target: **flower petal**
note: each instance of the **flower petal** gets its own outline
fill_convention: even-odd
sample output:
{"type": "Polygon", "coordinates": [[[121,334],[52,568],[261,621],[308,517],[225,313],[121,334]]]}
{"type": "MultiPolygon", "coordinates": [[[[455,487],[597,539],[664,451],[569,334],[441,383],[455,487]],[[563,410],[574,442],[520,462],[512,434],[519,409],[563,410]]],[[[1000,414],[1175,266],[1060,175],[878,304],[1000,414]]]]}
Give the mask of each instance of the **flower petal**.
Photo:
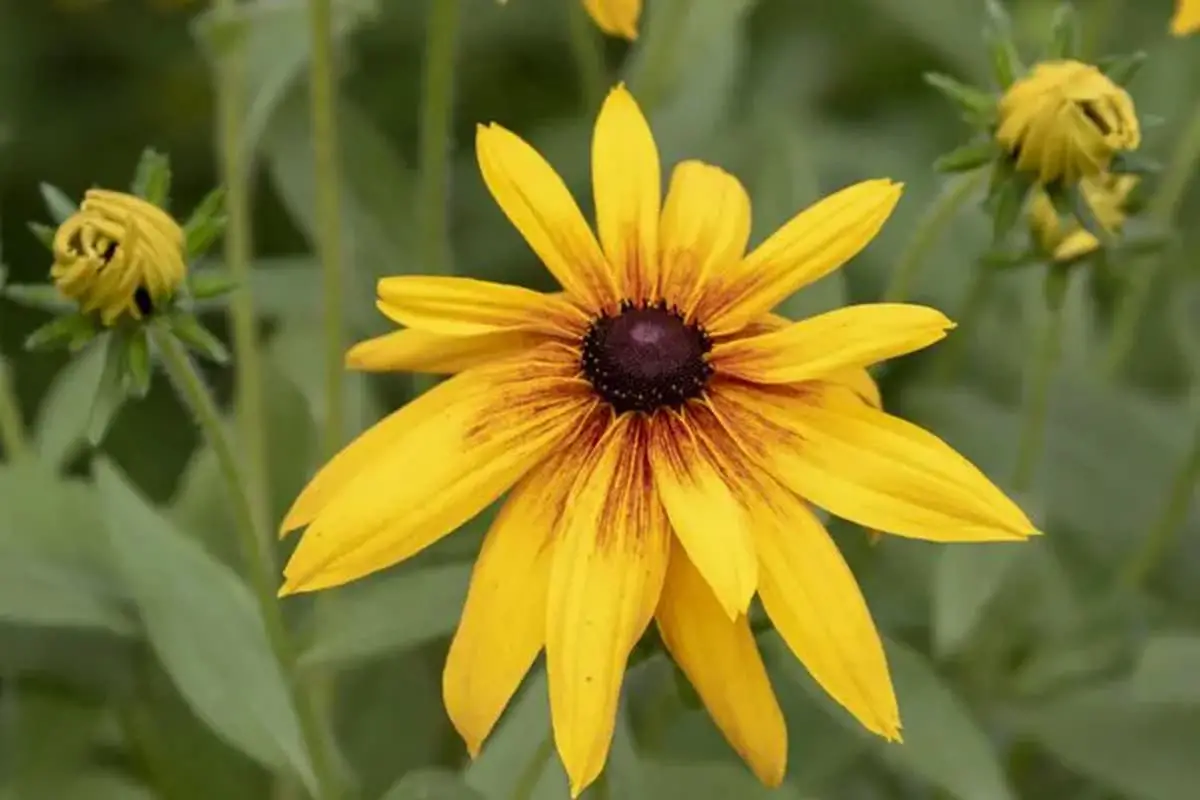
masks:
{"type": "Polygon", "coordinates": [[[869,406],[845,386],[832,383],[813,383],[799,387],[766,389],[723,384],[711,393],[713,408],[758,462],[790,489],[832,513],[872,529],[909,537],[943,542],[1021,540],[1038,533],[1024,513],[974,466],[934,435],[910,423],[869,406]]]}
{"type": "Polygon", "coordinates": [[[787,760],[787,729],[745,614],[732,619],[727,616],[707,583],[676,541],[672,548],[666,579],[656,615],[658,627],[668,651],[687,677],[729,743],[767,786],[776,787],[783,781],[787,760]]]}
{"type": "Polygon", "coordinates": [[[532,349],[545,340],[544,335],[520,330],[504,330],[465,336],[448,336],[422,330],[408,329],[394,332],[360,342],[351,347],[346,356],[346,363],[349,368],[370,372],[399,371],[440,374],[452,374],[532,349]]]}
{"type": "Polygon", "coordinates": [[[670,534],[665,514],[652,490],[646,451],[649,443],[644,420],[632,414],[619,417],[579,474],[560,532],[550,576],[546,649],[552,722],[557,748],[570,780],[572,797],[577,797],[601,772],[611,744],[621,684],[628,656],[647,626],[658,603],[668,559],[670,534]]]}
{"type": "Polygon", "coordinates": [[[1200,0],[1176,0],[1177,8],[1171,22],[1171,33],[1175,36],[1183,36],[1200,30],[1200,0]]]}
{"type": "Polygon", "coordinates": [[[593,186],[599,238],[609,262],[615,271],[622,299],[647,299],[658,284],[658,231],[661,203],[661,173],[658,153],[650,127],[633,97],[620,83],[610,92],[601,109],[594,132],[592,151],[593,186]]]}
{"type": "Polygon", "coordinates": [[[745,253],[751,229],[751,204],[747,192],[736,178],[720,168],[697,161],[686,161],[675,166],[662,215],[660,236],[661,256],[660,294],[690,316],[694,312],[703,288],[713,275],[722,275],[737,265],[745,253]]]}
{"type": "Polygon", "coordinates": [[[850,368],[863,367],[924,348],[944,338],[954,324],[939,311],[918,305],[880,303],[851,306],[830,311],[790,325],[780,330],[717,344],[712,351],[713,364],[718,371],[756,383],[797,383],[825,377],[850,368]]]}
{"type": "Polygon", "coordinates": [[[586,328],[588,317],[561,295],[546,294],[521,287],[459,277],[400,276],[381,279],[378,283],[379,308],[389,318],[407,327],[452,336],[482,334],[507,329],[547,330],[573,336],[586,328]]]}
{"type": "Polygon", "coordinates": [[[566,499],[581,459],[598,437],[597,430],[536,468],[515,487],[488,532],[473,571],[463,614],[448,654],[443,675],[443,692],[448,716],[464,740],[471,757],[475,757],[542,648],[545,640],[548,586],[553,553],[552,539],[565,508],[566,499]]]}
{"type": "Polygon", "coordinates": [[[596,23],[605,33],[631,40],[636,40],[638,35],[638,23],[642,6],[642,0],[583,0],[585,7],[596,23]]]}
{"type": "Polygon", "coordinates": [[[651,425],[650,462],[655,486],[676,535],[692,562],[704,577],[730,620],[746,613],[757,585],[757,559],[749,516],[730,486],[720,459],[719,450],[701,428],[707,426],[709,433],[728,439],[710,413],[697,406],[687,409],[685,416],[663,413],[654,418],[651,425]]]}
{"type": "Polygon", "coordinates": [[[763,487],[765,504],[771,511],[763,516],[758,538],[761,560],[760,596],[765,609],[784,641],[825,691],[871,731],[893,741],[901,739],[899,711],[880,637],[853,574],[822,524],[798,497],[772,481],[763,487]]]}
{"type": "Polygon", "coordinates": [[[513,133],[497,125],[477,127],[476,148],[483,179],[498,205],[570,296],[592,312],[615,306],[619,298],[612,272],[581,211],[560,177],[537,151],[513,133]]]}
{"type": "Polygon", "coordinates": [[[739,267],[707,293],[700,316],[710,334],[718,335],[738,329],[771,309],[794,292],[833,271],[860,252],[877,234],[899,200],[903,185],[884,179],[861,182],[827,197],[800,213],[748,255],[739,267]]]}
{"type": "Polygon", "coordinates": [[[364,435],[364,444],[353,443],[326,466],[299,498],[284,524],[289,528],[312,514],[312,522],[286,567],[282,595],[343,584],[406,559],[460,526],[497,498],[556,447],[562,446],[596,402],[577,381],[562,377],[529,378],[521,369],[523,359],[493,368],[480,368],[456,375],[425,394],[364,435]]]}
{"type": "Polygon", "coordinates": [[[880,390],[878,385],[866,369],[849,369],[826,377],[825,380],[843,385],[863,402],[872,407],[882,410],[882,399],[880,390]]]}

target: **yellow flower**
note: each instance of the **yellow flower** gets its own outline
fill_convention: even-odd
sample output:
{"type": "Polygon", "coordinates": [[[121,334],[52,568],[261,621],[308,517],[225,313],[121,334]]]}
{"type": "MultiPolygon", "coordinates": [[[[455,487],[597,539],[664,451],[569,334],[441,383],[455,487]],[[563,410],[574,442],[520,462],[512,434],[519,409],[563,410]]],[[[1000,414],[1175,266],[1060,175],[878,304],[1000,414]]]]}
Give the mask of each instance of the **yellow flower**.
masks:
{"type": "Polygon", "coordinates": [[[973,466],[930,433],[882,411],[866,366],[940,341],[953,324],[934,309],[902,304],[859,304],[795,323],[770,313],[779,302],[842,265],[870,242],[900,199],[900,185],[875,179],[841,190],[804,211],[747,256],[751,202],[738,180],[715,166],[689,160],[676,166],[663,204],[659,157],[649,126],[630,93],[618,86],[602,106],[591,147],[598,240],[554,168],[517,135],[495,124],[478,128],[476,154],[494,199],[564,289],[551,294],[463,278],[405,276],[381,280],[379,307],[405,329],[358,344],[347,358],[358,369],[458,373],[369,430],[326,465],[297,499],[282,525],[284,532],[308,526],[285,571],[284,594],[337,586],[404,560],[436,541],[512,489],[485,539],[444,674],[444,703],[471,753],[476,754],[539,653],[545,649],[555,741],[576,796],[598,776],[607,757],[626,660],[651,621],[731,744],[765,784],[779,785],[786,768],[786,729],[746,616],[756,592],[782,637],[826,691],[873,732],[899,740],[899,714],[881,642],[855,578],[809,503],[874,530],[934,541],[1021,540],[1035,532],[1023,512],[973,466]]]}
{"type": "Polygon", "coordinates": [[[139,320],[171,297],[185,279],[184,236],[180,226],[162,209],[136,196],[107,190],[94,189],[88,191],[79,210],[58,227],[53,241],[54,263],[50,273],[59,291],[77,302],[84,313],[98,312],[103,325],[111,326],[124,314],[139,320]]]}
{"type": "Polygon", "coordinates": [[[634,40],[638,37],[638,23],[641,12],[642,0],[583,0],[584,6],[600,28],[607,34],[634,40]]]}
{"type": "Polygon", "coordinates": [[[995,135],[999,144],[1015,157],[1018,170],[1034,174],[1043,184],[1062,180],[1071,185],[1082,178],[1106,171],[1116,152],[1136,149],[1140,143],[1140,131],[1132,100],[1126,91],[1093,66],[1075,61],[1052,61],[1037,64],[1029,74],[1013,83],[999,102],[999,125],[995,135]]]}
{"type": "MultiPolygon", "coordinates": [[[[1101,245],[1096,237],[1075,220],[1064,227],[1050,198],[1043,190],[1037,190],[1032,198],[1029,211],[1031,227],[1042,249],[1059,262],[1071,261],[1094,252],[1101,245]]],[[[1108,232],[1117,232],[1125,221],[1125,203],[1139,180],[1136,175],[1103,175],[1085,179],[1079,184],[1083,196],[1097,221],[1108,232]]]]}
{"type": "Polygon", "coordinates": [[[1177,0],[1176,12],[1171,23],[1171,33],[1176,36],[1184,36],[1200,30],[1200,0],[1177,0]]]}

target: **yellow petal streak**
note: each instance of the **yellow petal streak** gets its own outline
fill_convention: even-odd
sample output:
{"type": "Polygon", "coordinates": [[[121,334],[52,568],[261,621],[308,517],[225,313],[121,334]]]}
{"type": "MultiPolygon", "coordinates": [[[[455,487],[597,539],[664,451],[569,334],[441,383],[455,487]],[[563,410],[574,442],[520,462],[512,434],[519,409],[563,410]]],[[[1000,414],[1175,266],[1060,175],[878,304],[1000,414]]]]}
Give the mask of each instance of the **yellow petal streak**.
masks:
{"type": "Polygon", "coordinates": [[[1171,22],[1171,33],[1176,36],[1183,36],[1200,30],[1200,0],[1176,0],[1176,11],[1171,22]]]}
{"type": "Polygon", "coordinates": [[[708,583],[728,618],[733,619],[746,613],[757,584],[757,559],[749,516],[722,474],[714,448],[698,431],[694,431],[685,418],[663,413],[653,420],[650,459],[656,487],[676,535],[692,561],[708,583]]]}
{"type": "Polygon", "coordinates": [[[658,282],[658,231],[661,203],[661,178],[658,152],[649,125],[633,97],[622,83],[611,91],[603,104],[595,128],[592,150],[593,186],[599,237],[609,261],[616,272],[618,285],[624,298],[646,299],[658,282]]]}
{"type": "Polygon", "coordinates": [[[470,587],[457,632],[452,642],[443,674],[443,694],[450,719],[474,758],[546,641],[546,601],[553,548],[550,544],[577,466],[571,451],[538,467],[517,485],[489,530],[473,570],[470,587]]]}
{"type": "Polygon", "coordinates": [[[799,498],[774,483],[764,489],[771,513],[765,515],[758,535],[761,558],[760,596],[766,611],[785,642],[824,690],[873,732],[892,740],[900,740],[899,711],[880,638],[853,574],[823,526],[799,498]]]}
{"type": "Polygon", "coordinates": [[[404,371],[439,374],[452,374],[533,348],[544,338],[538,334],[522,331],[503,330],[496,332],[463,336],[448,336],[421,330],[410,329],[397,331],[357,343],[346,354],[346,365],[354,369],[373,372],[390,371],[404,371]]]}
{"type": "Polygon", "coordinates": [[[765,785],[775,787],[781,783],[786,769],[787,753],[787,732],[783,716],[773,692],[747,618],[743,614],[732,620],[726,616],[705,580],[690,562],[677,542],[673,548],[657,616],[658,627],[669,652],[696,690],[714,720],[729,742],[765,785]]]}
{"type": "Polygon", "coordinates": [[[669,532],[665,514],[653,493],[645,449],[647,445],[642,419],[627,415],[618,419],[580,474],[568,506],[551,568],[546,647],[552,723],[557,747],[570,780],[572,797],[576,797],[597,777],[604,766],[614,729],[620,688],[628,656],[651,619],[660,596],[669,553],[669,532]]]}
{"type": "Polygon", "coordinates": [[[717,371],[759,383],[797,383],[825,377],[850,368],[863,367],[921,349],[944,338],[955,325],[939,311],[918,305],[881,303],[845,307],[794,323],[781,330],[719,344],[713,350],[712,357],[717,371]]]}
{"type": "Polygon", "coordinates": [[[544,329],[556,322],[570,330],[587,326],[586,316],[560,296],[544,294],[524,288],[459,277],[400,276],[381,279],[378,284],[379,306],[381,311],[395,321],[408,327],[451,336],[482,334],[513,328],[544,329]]]}
{"type": "Polygon", "coordinates": [[[735,266],[745,253],[751,229],[751,203],[746,191],[735,177],[716,167],[697,161],[684,161],[674,169],[661,220],[661,295],[690,315],[695,311],[701,291],[712,275],[722,275],[735,266]]]}
{"type": "Polygon", "coordinates": [[[711,333],[723,333],[737,329],[771,309],[794,292],[833,271],[860,252],[876,236],[899,200],[903,185],[884,179],[861,182],[828,196],[796,216],[751,253],[727,279],[715,283],[706,294],[703,316],[711,333]]]}
{"type": "Polygon", "coordinates": [[[614,305],[618,299],[611,270],[588,224],[563,181],[537,151],[510,131],[494,124],[478,127],[476,141],[477,155],[485,183],[502,210],[565,290],[592,311],[614,305]]]}
{"type": "Polygon", "coordinates": [[[635,40],[638,34],[638,24],[643,0],[583,0],[585,7],[598,26],[607,34],[635,40]]]}

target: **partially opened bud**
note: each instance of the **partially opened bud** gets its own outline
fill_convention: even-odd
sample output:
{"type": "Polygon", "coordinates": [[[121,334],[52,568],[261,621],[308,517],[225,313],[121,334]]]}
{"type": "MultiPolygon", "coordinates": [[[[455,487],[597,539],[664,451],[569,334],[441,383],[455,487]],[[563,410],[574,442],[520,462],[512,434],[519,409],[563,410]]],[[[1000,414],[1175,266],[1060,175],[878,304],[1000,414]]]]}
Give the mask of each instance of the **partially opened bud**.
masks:
{"type": "Polygon", "coordinates": [[[1115,153],[1138,148],[1140,141],[1140,130],[1133,102],[1127,92],[1094,66],[1067,59],[1036,64],[1029,74],[1013,83],[1000,100],[996,140],[1015,160],[1017,170],[1031,175],[1044,184],[1059,182],[1070,185],[1084,178],[1106,172],[1115,153]]]}
{"type": "Polygon", "coordinates": [[[1176,12],[1171,22],[1171,33],[1176,36],[1184,36],[1200,30],[1200,0],[1177,0],[1176,12]]]}
{"type": "MultiPolygon", "coordinates": [[[[1096,251],[1100,245],[1099,240],[1075,219],[1065,224],[1047,193],[1039,189],[1033,194],[1029,209],[1030,226],[1039,245],[1057,263],[1072,261],[1096,251]]],[[[1104,174],[1081,180],[1080,191],[1096,221],[1107,231],[1116,233],[1126,220],[1126,202],[1139,181],[1138,176],[1104,174]]]]}
{"type": "Polygon", "coordinates": [[[124,315],[139,319],[165,304],[185,281],[186,273],[183,231],[173,218],[160,208],[134,195],[98,189],[87,191],[80,209],[60,225],[55,234],[53,243],[54,263],[50,274],[60,292],[78,303],[83,313],[98,313],[103,326],[111,326],[124,315]]]}

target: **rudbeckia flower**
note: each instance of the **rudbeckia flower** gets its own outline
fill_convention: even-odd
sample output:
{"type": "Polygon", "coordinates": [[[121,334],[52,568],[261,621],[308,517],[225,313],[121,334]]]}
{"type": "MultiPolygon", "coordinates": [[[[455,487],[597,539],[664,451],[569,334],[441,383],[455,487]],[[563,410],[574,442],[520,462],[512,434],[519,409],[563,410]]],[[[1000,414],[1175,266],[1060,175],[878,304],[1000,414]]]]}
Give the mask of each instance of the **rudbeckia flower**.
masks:
{"type": "MultiPolygon", "coordinates": [[[[1095,252],[1100,246],[1099,240],[1075,219],[1064,225],[1049,196],[1042,189],[1034,193],[1029,210],[1030,226],[1041,248],[1058,263],[1072,261],[1095,252]]],[[[1103,175],[1085,179],[1080,184],[1081,192],[1095,219],[1106,231],[1115,232],[1121,228],[1126,218],[1125,206],[1130,194],[1137,185],[1139,178],[1134,175],[1103,175]]]]}
{"type": "Polygon", "coordinates": [[[995,140],[1016,159],[1016,169],[1032,175],[1043,184],[1058,182],[1073,185],[1083,177],[1094,176],[1106,171],[1116,153],[1136,149],[1140,144],[1140,129],[1132,99],[1124,89],[1094,66],[1071,60],[1041,62],[1034,66],[1030,73],[1014,82],[999,100],[999,122],[995,140]]]}
{"type": "Polygon", "coordinates": [[[78,211],[59,226],[53,240],[54,261],[51,276],[58,290],[65,296],[78,302],[83,313],[97,312],[103,325],[110,326],[123,316],[140,319],[171,298],[186,278],[184,231],[171,216],[151,202],[130,194],[94,189],[88,191],[78,211]]]}
{"type": "Polygon", "coordinates": [[[1171,33],[1176,36],[1184,36],[1200,30],[1200,0],[1177,0],[1176,11],[1171,23],[1171,33]]]}
{"type": "Polygon", "coordinates": [[[380,281],[379,308],[406,328],[357,345],[347,358],[355,368],[456,374],[363,434],[317,474],[283,520],[284,532],[308,526],[285,571],[284,594],[334,587],[410,558],[511,490],[484,541],[444,672],[444,701],[471,754],[476,754],[541,650],[545,650],[554,738],[575,796],[596,779],[607,758],[627,658],[651,622],[734,748],[766,785],[780,784],[786,767],[786,728],[746,616],[756,593],[786,643],[826,691],[874,733],[899,740],[900,718],[882,645],[856,581],[812,506],[879,531],[934,541],[1021,540],[1035,532],[1023,512],[980,472],[934,435],[882,411],[866,366],[941,340],[953,324],[934,309],[902,304],[859,304],[794,323],[770,312],[782,300],[840,266],[870,243],[901,197],[899,184],[873,179],[837,192],[797,216],[747,256],[751,203],[739,181],[717,167],[691,160],[676,166],[663,203],[658,152],[646,120],[629,92],[618,86],[602,105],[591,153],[598,239],[555,170],[529,145],[497,124],[478,128],[476,145],[483,178],[498,204],[563,288],[550,294],[463,278],[398,276],[380,281]]]}

